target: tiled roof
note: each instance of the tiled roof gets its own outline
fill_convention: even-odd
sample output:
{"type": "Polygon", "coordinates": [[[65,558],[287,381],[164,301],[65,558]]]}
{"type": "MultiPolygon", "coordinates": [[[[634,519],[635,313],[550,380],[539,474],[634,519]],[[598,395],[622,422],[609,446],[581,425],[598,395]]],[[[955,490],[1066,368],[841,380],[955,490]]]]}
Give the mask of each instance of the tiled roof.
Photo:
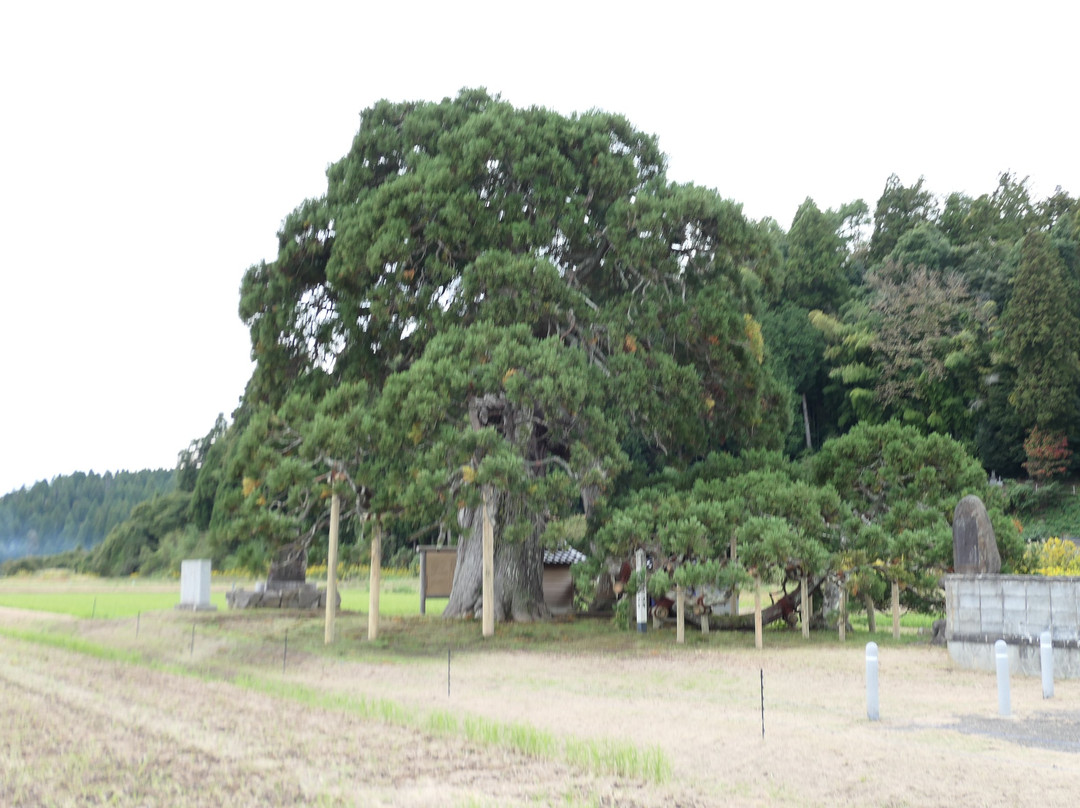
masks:
{"type": "Polygon", "coordinates": [[[570,565],[581,562],[586,560],[586,556],[582,553],[571,547],[567,547],[557,550],[544,550],[543,563],[546,565],[570,565]]]}

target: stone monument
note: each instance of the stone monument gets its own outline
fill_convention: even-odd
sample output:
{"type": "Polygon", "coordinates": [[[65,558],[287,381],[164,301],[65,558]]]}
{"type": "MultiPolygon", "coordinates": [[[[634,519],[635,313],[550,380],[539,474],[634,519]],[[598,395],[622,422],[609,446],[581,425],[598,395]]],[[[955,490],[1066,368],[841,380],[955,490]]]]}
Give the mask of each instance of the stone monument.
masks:
{"type": "Polygon", "coordinates": [[[968,495],[959,501],[954,512],[953,529],[954,551],[954,574],[999,574],[1001,569],[1001,561],[994,531],[985,507],[980,498],[974,495],[968,495]]]}
{"type": "Polygon", "coordinates": [[[217,609],[210,602],[211,560],[208,559],[182,560],[181,569],[181,601],[176,608],[185,610],[202,611],[213,611],[217,609]]]}
{"type": "MultiPolygon", "coordinates": [[[[326,604],[326,591],[317,588],[315,584],[306,582],[306,551],[297,545],[289,545],[281,550],[271,564],[266,582],[258,582],[254,591],[239,589],[228,592],[226,598],[229,607],[235,609],[260,608],[295,609],[323,609],[326,604]]],[[[340,609],[340,593],[336,593],[335,606],[340,609]]]]}

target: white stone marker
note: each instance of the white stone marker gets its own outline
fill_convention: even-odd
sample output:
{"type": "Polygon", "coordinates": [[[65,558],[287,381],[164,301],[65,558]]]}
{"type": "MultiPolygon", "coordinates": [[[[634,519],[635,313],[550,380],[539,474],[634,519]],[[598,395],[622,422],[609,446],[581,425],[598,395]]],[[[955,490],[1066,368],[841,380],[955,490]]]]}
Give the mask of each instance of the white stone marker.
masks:
{"type": "Polygon", "coordinates": [[[210,602],[211,559],[198,559],[196,560],[183,560],[181,566],[181,602],[177,608],[198,611],[212,611],[217,609],[210,602]]]}

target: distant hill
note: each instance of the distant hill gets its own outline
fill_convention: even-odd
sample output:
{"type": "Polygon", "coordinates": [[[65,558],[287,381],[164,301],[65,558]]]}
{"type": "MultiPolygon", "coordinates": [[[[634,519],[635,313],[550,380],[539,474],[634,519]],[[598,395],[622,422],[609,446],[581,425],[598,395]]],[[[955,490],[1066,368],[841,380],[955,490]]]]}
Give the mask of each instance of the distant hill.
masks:
{"type": "Polygon", "coordinates": [[[172,492],[176,488],[175,469],[97,474],[93,472],[58,476],[50,482],[40,481],[31,487],[12,492],[0,498],[0,563],[27,556],[50,555],[74,549],[88,549],[102,542],[112,528],[127,519],[133,507],[154,497],[172,492]]]}

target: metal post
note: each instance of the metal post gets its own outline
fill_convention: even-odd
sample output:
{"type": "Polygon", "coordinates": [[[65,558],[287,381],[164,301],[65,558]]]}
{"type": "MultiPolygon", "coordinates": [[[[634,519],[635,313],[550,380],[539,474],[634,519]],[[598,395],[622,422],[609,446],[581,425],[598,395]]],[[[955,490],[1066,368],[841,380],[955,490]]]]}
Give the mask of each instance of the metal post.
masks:
{"type": "Polygon", "coordinates": [[[647,630],[648,611],[647,606],[647,591],[645,579],[646,562],[644,549],[638,549],[635,553],[636,570],[639,574],[639,586],[636,596],[636,609],[637,631],[644,634],[647,630]]]}
{"type": "Polygon", "coordinates": [[[879,720],[878,668],[878,646],[874,641],[866,644],[866,655],[865,659],[866,669],[866,683],[867,715],[869,720],[874,721],[879,720]]]}
{"type": "Polygon", "coordinates": [[[995,655],[998,687],[999,715],[1003,717],[1010,717],[1010,711],[1009,657],[1006,643],[1003,639],[995,642],[995,655]]]}
{"type": "Polygon", "coordinates": [[[762,737],[764,741],[765,736],[765,717],[764,694],[764,683],[763,668],[760,669],[760,682],[761,704],[761,715],[762,737]]]}
{"type": "Polygon", "coordinates": [[[1053,653],[1052,636],[1050,631],[1044,631],[1040,636],[1040,654],[1043,695],[1044,699],[1052,698],[1054,693],[1053,658],[1053,653]]]}

